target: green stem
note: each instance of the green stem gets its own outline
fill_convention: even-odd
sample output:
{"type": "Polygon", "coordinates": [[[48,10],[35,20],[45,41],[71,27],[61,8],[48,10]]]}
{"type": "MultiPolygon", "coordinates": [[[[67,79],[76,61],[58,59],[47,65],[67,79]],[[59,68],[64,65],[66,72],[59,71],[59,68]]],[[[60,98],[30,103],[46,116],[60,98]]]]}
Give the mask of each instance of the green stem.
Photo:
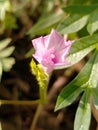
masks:
{"type": "Polygon", "coordinates": [[[44,81],[43,79],[40,83],[39,81],[39,88],[40,98],[40,102],[41,104],[45,104],[47,101],[47,91],[49,80],[50,76],[49,78],[49,74],[44,81]]]}
{"type": "Polygon", "coordinates": [[[39,104],[34,117],[33,121],[31,125],[30,130],[35,130],[35,127],[37,123],[39,115],[40,115],[42,108],[42,104],[39,104]]]}
{"type": "Polygon", "coordinates": [[[41,104],[45,104],[47,100],[47,87],[43,88],[41,86],[39,90],[40,96],[40,102],[41,104]]]}
{"type": "Polygon", "coordinates": [[[43,106],[47,101],[47,93],[48,81],[49,83],[48,78],[47,80],[43,80],[43,82],[40,82],[38,79],[39,83],[39,88],[40,98],[40,102],[36,111],[35,115],[33,119],[33,121],[31,125],[30,130],[35,130],[35,127],[37,123],[39,116],[42,110],[43,106]]]}
{"type": "Polygon", "coordinates": [[[24,101],[12,100],[0,100],[0,105],[5,104],[9,105],[7,104],[16,105],[37,105],[39,102],[39,100],[31,101],[24,101]]]}

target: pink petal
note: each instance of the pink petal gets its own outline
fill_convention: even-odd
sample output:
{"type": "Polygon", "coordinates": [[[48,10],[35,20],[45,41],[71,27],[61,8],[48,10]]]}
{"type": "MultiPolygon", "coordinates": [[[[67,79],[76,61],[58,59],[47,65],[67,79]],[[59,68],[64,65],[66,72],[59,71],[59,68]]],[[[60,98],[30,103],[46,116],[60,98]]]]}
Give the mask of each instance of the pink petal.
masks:
{"type": "Polygon", "coordinates": [[[44,46],[48,49],[51,48],[55,47],[54,48],[58,46],[58,43],[59,45],[61,40],[62,42],[63,37],[56,31],[53,29],[50,34],[46,45],[44,46]]]}
{"type": "Polygon", "coordinates": [[[50,73],[56,66],[62,66],[70,63],[66,61],[66,58],[69,53],[71,45],[72,45],[72,41],[66,41],[58,32],[53,29],[50,34],[51,35],[49,35],[42,37],[37,38],[33,40],[32,39],[33,45],[36,51],[34,55],[33,56],[42,66],[44,70],[46,73],[50,73]]]}
{"type": "Polygon", "coordinates": [[[66,47],[62,49],[58,49],[60,50],[55,52],[56,59],[58,63],[64,63],[68,54],[69,54],[70,49],[71,45],[70,47],[71,43],[69,46],[64,46],[66,47]]]}
{"type": "Polygon", "coordinates": [[[41,62],[42,67],[43,67],[45,72],[48,73],[52,72],[54,68],[54,63],[52,61],[45,59],[44,58],[41,62]]]}
{"type": "Polygon", "coordinates": [[[33,47],[34,45],[35,50],[39,51],[39,53],[43,53],[45,48],[44,42],[44,38],[42,36],[33,40],[32,41],[33,47]],[[39,50],[39,48],[40,48],[40,49],[39,50]]]}

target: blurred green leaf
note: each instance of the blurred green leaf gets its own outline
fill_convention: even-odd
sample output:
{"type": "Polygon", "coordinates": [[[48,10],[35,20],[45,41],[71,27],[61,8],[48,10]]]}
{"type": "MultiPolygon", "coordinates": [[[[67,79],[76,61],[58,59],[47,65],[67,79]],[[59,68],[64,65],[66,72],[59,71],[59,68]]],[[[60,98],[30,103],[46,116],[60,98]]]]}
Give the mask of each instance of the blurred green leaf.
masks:
{"type": "Polygon", "coordinates": [[[10,11],[11,9],[11,5],[9,0],[0,0],[0,19],[1,21],[5,19],[5,17],[6,11],[10,11]]]}
{"type": "MultiPolygon", "coordinates": [[[[28,6],[28,4],[31,4],[31,6],[33,2],[31,1],[33,0],[25,0],[15,1],[11,0],[12,5],[14,10],[17,15],[17,12],[19,16],[19,14],[24,8],[28,6]]],[[[39,0],[39,1],[40,1],[41,0],[39,0]]]]}
{"type": "Polygon", "coordinates": [[[13,15],[13,11],[12,7],[13,9],[12,2],[9,0],[0,0],[0,34],[3,34],[6,29],[8,29],[17,28],[16,19],[16,18],[15,15],[16,17],[15,11],[13,15]]]}
{"type": "Polygon", "coordinates": [[[8,37],[7,39],[0,41],[0,51],[6,47],[8,46],[11,41],[10,37],[9,39],[8,37]]]}
{"type": "Polygon", "coordinates": [[[87,4],[93,4],[97,3],[98,5],[98,0],[71,0],[67,1],[67,6],[68,4],[73,5],[71,4],[75,5],[74,4],[80,5],[78,4],[84,5],[82,4],[87,5],[85,4],[89,5],[87,4]]]}
{"type": "Polygon", "coordinates": [[[26,53],[25,57],[28,58],[31,56],[32,56],[32,53],[33,55],[35,51],[33,47],[32,49],[31,49],[26,53]]]}
{"type": "Polygon", "coordinates": [[[11,40],[12,39],[7,38],[9,39],[7,39],[0,41],[0,79],[2,75],[3,70],[4,71],[9,71],[10,70],[12,66],[15,62],[14,58],[10,57],[9,57],[12,53],[14,50],[14,46],[8,47],[7,47],[9,44],[11,40]]]}
{"type": "Polygon", "coordinates": [[[58,25],[57,29],[61,34],[65,34],[72,33],[78,31],[83,28],[86,24],[88,20],[89,15],[83,15],[77,14],[73,14],[71,15],[66,18],[58,25]]]}
{"type": "Polygon", "coordinates": [[[11,55],[15,48],[12,46],[10,47],[9,47],[1,51],[0,52],[0,58],[2,58],[7,57],[11,55]]]}
{"type": "MultiPolygon", "coordinates": [[[[94,84],[93,80],[95,76],[94,75],[96,72],[96,68],[98,68],[98,52],[96,51],[84,67],[79,74],[78,74],[74,80],[73,80],[63,89],[58,97],[56,105],[55,110],[58,110],[69,105],[76,99],[78,95],[90,85],[90,87],[94,88],[92,87],[95,87],[91,85],[94,85],[93,82],[94,84]]],[[[98,73],[96,74],[97,78],[98,76],[97,77],[98,73]]]]}
{"type": "Polygon", "coordinates": [[[89,130],[89,127],[91,118],[91,114],[90,101],[89,102],[90,98],[90,92],[88,91],[86,91],[83,95],[81,100],[80,101],[76,114],[74,126],[74,130],[89,130]]]}
{"type": "Polygon", "coordinates": [[[37,22],[27,33],[27,34],[31,36],[31,37],[37,34],[44,29],[49,27],[50,26],[55,24],[61,20],[62,17],[63,19],[64,14],[65,13],[61,12],[57,14],[53,14],[42,19],[37,22]]]}
{"type": "Polygon", "coordinates": [[[63,7],[63,10],[68,13],[71,14],[88,14],[92,12],[96,9],[98,8],[98,5],[69,5],[71,6],[67,6],[63,7]]]}
{"type": "Polygon", "coordinates": [[[6,72],[7,72],[11,69],[13,64],[15,64],[15,59],[11,57],[7,58],[3,58],[2,61],[3,70],[6,72]]]}
{"type": "Polygon", "coordinates": [[[16,20],[15,16],[14,16],[11,14],[7,13],[4,21],[5,29],[12,29],[13,28],[15,29],[19,26],[16,24],[16,20]]]}
{"type": "Polygon", "coordinates": [[[53,11],[55,4],[55,0],[46,0],[48,1],[44,1],[43,4],[42,8],[41,17],[45,18],[45,16],[46,16],[53,12],[53,11]]]}
{"type": "Polygon", "coordinates": [[[58,69],[66,68],[73,65],[78,62],[83,58],[91,51],[95,48],[96,48],[98,41],[98,34],[95,34],[91,36],[88,36],[81,38],[80,39],[75,41],[72,46],[70,52],[70,53],[67,58],[66,60],[70,62],[70,64],[68,65],[63,66],[55,68],[58,69]]]}
{"type": "Polygon", "coordinates": [[[90,34],[93,34],[97,29],[98,31],[98,9],[96,10],[95,11],[91,13],[89,20],[89,22],[87,26],[87,29],[90,34]]]}

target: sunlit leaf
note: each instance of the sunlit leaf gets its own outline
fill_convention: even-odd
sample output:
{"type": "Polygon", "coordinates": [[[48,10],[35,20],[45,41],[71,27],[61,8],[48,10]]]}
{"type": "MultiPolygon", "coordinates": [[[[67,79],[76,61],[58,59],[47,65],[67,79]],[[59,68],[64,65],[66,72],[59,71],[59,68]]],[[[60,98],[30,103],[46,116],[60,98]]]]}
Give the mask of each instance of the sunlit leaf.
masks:
{"type": "Polygon", "coordinates": [[[98,83],[96,87],[91,89],[93,98],[93,102],[96,109],[98,110],[98,83]]]}
{"type": "Polygon", "coordinates": [[[87,29],[90,34],[93,34],[97,29],[98,31],[98,9],[96,10],[95,11],[91,13],[89,20],[89,22],[87,26],[87,29]]]}
{"type": "Polygon", "coordinates": [[[14,63],[15,65],[15,59],[11,57],[7,58],[3,58],[2,61],[3,70],[6,72],[10,70],[12,67],[14,63]]]}
{"type": "MultiPolygon", "coordinates": [[[[87,24],[88,20],[89,17],[92,12],[98,8],[98,5],[72,5],[64,7],[63,6],[63,10],[68,14],[70,15],[66,17],[59,25],[57,29],[61,34],[64,34],[76,32],[80,30],[87,24]]],[[[94,23],[93,26],[92,24],[94,30],[91,31],[95,31],[95,30],[97,27],[96,28],[94,23]]],[[[91,25],[89,25],[89,29],[87,29],[91,32],[90,30],[92,29],[91,25]]]]}
{"type": "Polygon", "coordinates": [[[88,91],[86,91],[83,95],[81,100],[80,101],[76,114],[74,126],[74,130],[89,130],[89,127],[91,118],[91,114],[90,101],[89,102],[90,98],[90,92],[88,91]]]}
{"type": "Polygon", "coordinates": [[[62,17],[63,19],[64,14],[65,13],[61,12],[57,14],[53,14],[49,16],[47,16],[47,17],[42,19],[35,24],[27,33],[28,34],[31,36],[35,35],[36,34],[40,31],[41,31],[46,28],[60,21],[61,19],[62,17]]]}
{"type": "Polygon", "coordinates": [[[6,11],[10,11],[11,9],[11,5],[9,0],[2,0],[4,1],[0,0],[0,20],[4,20],[6,12],[6,11]]]}
{"type": "Polygon", "coordinates": [[[96,79],[98,77],[98,73],[95,75],[97,76],[95,76],[94,75],[96,72],[96,68],[98,68],[98,52],[96,51],[84,67],[81,71],[76,77],[75,79],[74,79],[63,89],[58,97],[56,105],[55,110],[58,110],[71,104],[84,89],[84,92],[86,88],[87,88],[90,84],[92,88],[96,86],[93,85],[97,85],[93,83],[97,83],[97,80],[96,79]],[[94,77],[95,77],[96,77],[95,80],[94,81],[94,77]]]}
{"type": "Polygon", "coordinates": [[[55,107],[55,111],[56,111],[69,105],[74,101],[75,101],[75,100],[83,90],[83,88],[78,86],[76,82],[75,84],[76,80],[75,80],[73,81],[64,88],[58,97],[57,102],[55,107]]]}
{"type": "Polygon", "coordinates": [[[15,48],[12,46],[10,47],[5,49],[1,51],[0,52],[0,58],[2,58],[7,57],[11,55],[15,48]]]}
{"type": "Polygon", "coordinates": [[[13,52],[15,48],[14,47],[14,46],[7,47],[9,44],[11,40],[10,38],[6,39],[5,39],[1,41],[0,42],[0,79],[2,75],[3,70],[4,71],[8,71],[13,67],[11,66],[15,63],[15,59],[11,57],[9,57],[13,52]]]}
{"type": "Polygon", "coordinates": [[[77,14],[73,14],[67,17],[58,25],[57,29],[61,34],[65,34],[72,33],[78,31],[83,28],[86,24],[88,20],[89,15],[83,15],[77,14]]]}
{"type": "Polygon", "coordinates": [[[9,38],[1,41],[0,42],[0,51],[6,47],[8,46],[11,41],[11,39],[9,38]]]}

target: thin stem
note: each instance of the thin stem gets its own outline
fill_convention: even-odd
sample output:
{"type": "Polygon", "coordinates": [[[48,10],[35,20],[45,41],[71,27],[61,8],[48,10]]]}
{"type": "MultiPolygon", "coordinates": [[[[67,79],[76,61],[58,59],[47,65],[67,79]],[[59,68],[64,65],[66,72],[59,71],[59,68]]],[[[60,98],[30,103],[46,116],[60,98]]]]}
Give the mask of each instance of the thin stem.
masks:
{"type": "Polygon", "coordinates": [[[43,81],[43,84],[40,84],[39,90],[40,96],[40,102],[38,106],[35,114],[31,125],[30,130],[35,130],[36,125],[40,114],[42,110],[44,104],[46,103],[47,99],[47,92],[48,82],[48,78],[47,81],[43,81]]]}
{"type": "Polygon", "coordinates": [[[39,102],[39,100],[31,101],[24,101],[12,100],[0,100],[0,105],[5,104],[9,105],[7,104],[16,105],[37,105],[39,102]]]}
{"type": "Polygon", "coordinates": [[[39,89],[40,93],[40,102],[41,104],[45,104],[47,100],[47,87],[45,88],[40,87],[40,91],[39,89]]]}
{"type": "Polygon", "coordinates": [[[39,104],[34,117],[33,121],[31,125],[30,130],[35,130],[35,127],[37,123],[38,119],[39,116],[42,109],[42,104],[39,104]]]}
{"type": "Polygon", "coordinates": [[[40,83],[39,91],[40,95],[40,102],[41,104],[45,104],[47,101],[47,92],[48,84],[50,79],[49,75],[48,75],[46,80],[43,80],[43,83],[40,83]]]}

